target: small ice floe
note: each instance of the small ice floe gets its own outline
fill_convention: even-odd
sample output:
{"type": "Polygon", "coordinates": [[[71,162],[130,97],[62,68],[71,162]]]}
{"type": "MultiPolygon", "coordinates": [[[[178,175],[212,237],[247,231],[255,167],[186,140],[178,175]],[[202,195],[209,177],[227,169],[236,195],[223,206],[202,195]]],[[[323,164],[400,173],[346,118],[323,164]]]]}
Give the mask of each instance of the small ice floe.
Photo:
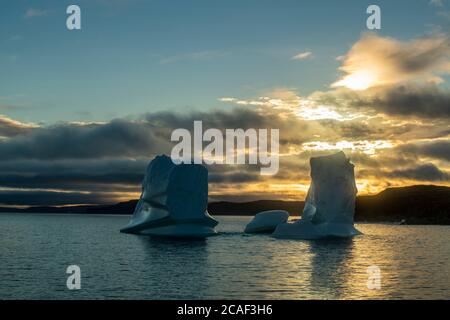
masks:
{"type": "Polygon", "coordinates": [[[201,164],[174,164],[169,157],[162,155],[154,158],[148,166],[142,185],[142,194],[129,224],[120,232],[157,236],[189,238],[203,238],[217,234],[215,226],[219,223],[207,213],[208,192],[208,170],[201,164]]]}
{"type": "Polygon", "coordinates": [[[256,214],[252,221],[248,223],[244,231],[246,233],[272,233],[276,228],[280,224],[287,222],[289,217],[289,213],[285,211],[279,210],[273,210],[271,211],[266,211],[256,214]]]}

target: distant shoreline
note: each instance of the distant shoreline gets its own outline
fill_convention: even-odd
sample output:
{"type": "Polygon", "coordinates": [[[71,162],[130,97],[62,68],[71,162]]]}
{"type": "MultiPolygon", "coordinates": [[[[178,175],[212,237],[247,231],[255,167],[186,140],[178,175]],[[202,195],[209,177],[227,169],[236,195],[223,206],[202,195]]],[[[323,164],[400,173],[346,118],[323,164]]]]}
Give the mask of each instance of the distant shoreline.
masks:
{"type": "MultiPolygon", "coordinates": [[[[66,215],[77,215],[98,216],[129,217],[133,214],[125,213],[106,213],[108,212],[100,213],[102,212],[94,213],[68,212],[42,212],[18,211],[6,211],[4,207],[0,207],[0,215],[5,214],[16,214],[45,215],[53,215],[57,216],[66,215]]],[[[362,220],[358,220],[356,217],[355,224],[369,224],[392,225],[408,225],[410,226],[419,225],[450,226],[450,223],[445,222],[441,223],[437,223],[424,221],[411,222],[400,220],[401,221],[383,220],[376,220],[372,221],[362,220]]],[[[217,214],[209,213],[216,217],[253,217],[253,215],[247,214],[217,214]]],[[[294,222],[302,217],[300,216],[294,215],[289,216],[295,219],[289,222],[294,222]]]]}
{"type": "MultiPolygon", "coordinates": [[[[450,188],[442,186],[410,186],[412,187],[391,188],[372,196],[358,196],[356,201],[355,222],[366,223],[378,222],[383,223],[399,223],[411,225],[450,225],[450,188]]],[[[247,202],[232,202],[224,201],[208,203],[208,210],[212,215],[221,216],[252,216],[259,212],[269,210],[285,210],[295,217],[300,217],[305,201],[262,200],[247,202]]],[[[38,207],[20,208],[0,207],[0,212],[17,213],[78,214],[91,214],[132,215],[138,199],[111,205],[87,205],[64,207],[38,207]]]]}

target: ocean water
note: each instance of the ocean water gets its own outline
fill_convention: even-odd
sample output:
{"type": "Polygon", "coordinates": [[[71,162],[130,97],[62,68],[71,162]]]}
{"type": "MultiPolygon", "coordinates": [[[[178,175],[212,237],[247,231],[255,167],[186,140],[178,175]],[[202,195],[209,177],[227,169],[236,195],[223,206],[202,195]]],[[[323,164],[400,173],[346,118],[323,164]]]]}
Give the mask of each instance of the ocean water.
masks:
{"type": "Polygon", "coordinates": [[[119,233],[119,229],[128,223],[129,216],[90,215],[9,214],[0,214],[0,299],[7,299],[450,299],[450,226],[406,226],[382,224],[361,224],[356,226],[365,234],[348,240],[307,241],[277,240],[267,235],[245,235],[241,232],[250,217],[218,217],[220,235],[203,241],[161,240],[119,233]],[[78,265],[81,270],[81,290],[68,290],[66,268],[70,265],[78,265]],[[369,270],[379,270],[379,274],[372,274],[369,270]]]}

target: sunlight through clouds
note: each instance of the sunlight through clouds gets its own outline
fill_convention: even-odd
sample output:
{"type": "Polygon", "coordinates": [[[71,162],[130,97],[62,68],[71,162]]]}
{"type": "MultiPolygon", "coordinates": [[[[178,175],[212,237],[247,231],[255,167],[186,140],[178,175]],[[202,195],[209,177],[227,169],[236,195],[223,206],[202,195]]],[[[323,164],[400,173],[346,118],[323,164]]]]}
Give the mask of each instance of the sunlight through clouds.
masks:
{"type": "Polygon", "coordinates": [[[439,83],[443,81],[440,75],[450,73],[450,40],[447,34],[436,34],[405,42],[388,37],[382,37],[373,33],[367,33],[362,36],[360,40],[353,45],[348,54],[341,58],[343,64],[339,69],[345,74],[341,79],[331,85],[331,87],[346,87],[353,90],[365,90],[371,87],[396,84],[413,81],[433,83],[439,83]]]}
{"type": "Polygon", "coordinates": [[[317,151],[330,150],[345,150],[360,151],[368,155],[374,155],[378,149],[388,149],[394,146],[390,141],[381,141],[383,140],[375,141],[347,141],[343,140],[335,143],[324,142],[318,141],[314,141],[303,144],[303,150],[313,150],[317,151]]]}

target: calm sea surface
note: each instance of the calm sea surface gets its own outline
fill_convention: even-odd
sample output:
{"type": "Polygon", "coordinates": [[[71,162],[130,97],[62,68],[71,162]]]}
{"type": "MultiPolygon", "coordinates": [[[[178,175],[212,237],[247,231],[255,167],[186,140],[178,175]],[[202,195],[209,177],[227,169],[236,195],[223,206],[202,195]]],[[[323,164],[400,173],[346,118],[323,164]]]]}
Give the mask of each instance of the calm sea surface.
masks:
{"type": "Polygon", "coordinates": [[[118,230],[129,222],[129,216],[24,214],[0,214],[0,299],[208,299],[212,298],[261,299],[433,299],[450,299],[450,226],[403,226],[380,224],[361,224],[357,226],[365,235],[348,240],[308,241],[276,240],[266,235],[245,235],[241,232],[250,217],[218,217],[220,235],[203,241],[179,241],[157,240],[142,236],[121,234],[118,230]],[[66,267],[74,264],[81,268],[81,290],[69,291],[66,286],[66,267]],[[381,289],[368,290],[368,269],[373,265],[381,270],[381,289]]]}

